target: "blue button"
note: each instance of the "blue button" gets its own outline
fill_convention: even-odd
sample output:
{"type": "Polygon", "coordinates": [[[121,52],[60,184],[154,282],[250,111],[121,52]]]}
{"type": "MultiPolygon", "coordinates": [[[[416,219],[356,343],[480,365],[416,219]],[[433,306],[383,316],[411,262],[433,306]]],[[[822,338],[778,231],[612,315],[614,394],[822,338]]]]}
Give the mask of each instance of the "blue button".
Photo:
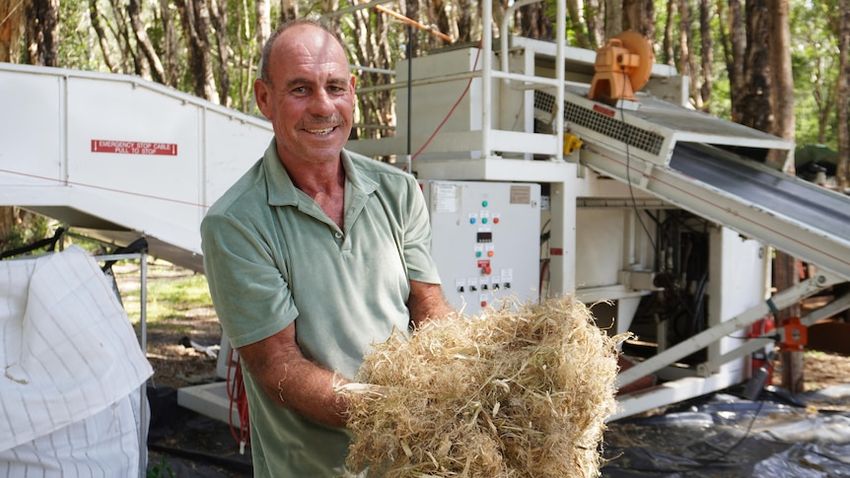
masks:
{"type": "Polygon", "coordinates": [[[475,224],[476,222],[476,218],[471,216],[469,220],[470,224],[475,224]]]}

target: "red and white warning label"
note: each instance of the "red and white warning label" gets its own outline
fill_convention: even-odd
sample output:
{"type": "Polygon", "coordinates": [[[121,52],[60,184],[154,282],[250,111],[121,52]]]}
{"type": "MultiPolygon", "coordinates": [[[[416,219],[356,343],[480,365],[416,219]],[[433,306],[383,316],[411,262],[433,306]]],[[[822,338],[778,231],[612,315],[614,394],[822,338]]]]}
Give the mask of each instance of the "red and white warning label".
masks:
{"type": "Polygon", "coordinates": [[[154,155],[177,156],[178,145],[173,143],[162,143],[131,141],[91,139],[91,152],[96,153],[110,153],[123,154],[146,155],[154,155]]]}

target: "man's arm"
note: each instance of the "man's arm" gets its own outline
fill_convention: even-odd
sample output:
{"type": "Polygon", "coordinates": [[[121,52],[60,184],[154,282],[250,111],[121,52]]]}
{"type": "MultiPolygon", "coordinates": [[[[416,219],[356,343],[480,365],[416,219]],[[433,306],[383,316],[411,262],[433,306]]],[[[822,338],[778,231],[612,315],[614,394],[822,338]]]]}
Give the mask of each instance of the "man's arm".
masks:
{"type": "Polygon", "coordinates": [[[241,357],[266,394],[278,403],[301,415],[322,424],[337,427],[344,427],[347,419],[347,400],[334,392],[334,385],[346,382],[343,378],[305,358],[296,340],[296,321],[279,332],[258,342],[238,348],[241,357]]]}
{"type": "Polygon", "coordinates": [[[424,323],[429,320],[441,318],[453,312],[453,310],[446,301],[439,284],[433,284],[411,280],[410,283],[410,293],[407,305],[410,313],[411,320],[415,328],[419,328],[424,323]]]}

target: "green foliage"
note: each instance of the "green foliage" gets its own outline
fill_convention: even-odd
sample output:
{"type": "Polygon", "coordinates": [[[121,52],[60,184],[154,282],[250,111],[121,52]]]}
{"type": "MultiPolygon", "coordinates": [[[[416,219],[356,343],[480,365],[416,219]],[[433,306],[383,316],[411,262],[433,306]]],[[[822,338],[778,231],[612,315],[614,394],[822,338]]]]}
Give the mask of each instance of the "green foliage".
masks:
{"type": "MultiPolygon", "coordinates": [[[[25,211],[16,209],[16,222],[11,228],[5,237],[0,237],[0,251],[7,251],[31,244],[36,241],[52,236],[53,232],[50,221],[43,216],[25,211]]],[[[34,254],[38,254],[43,253],[43,251],[34,251],[34,254]]]]}
{"type": "Polygon", "coordinates": [[[146,478],[177,478],[169,463],[167,462],[164,456],[160,458],[159,463],[150,466],[146,472],[146,478]]]}
{"type": "Polygon", "coordinates": [[[823,143],[835,148],[837,144],[837,118],[835,112],[835,88],[838,71],[838,52],[836,19],[837,6],[835,0],[825,0],[814,2],[803,0],[792,1],[791,17],[791,34],[793,39],[792,60],[794,75],[796,126],[796,143],[801,144],[810,144],[823,143]],[[827,121],[822,125],[820,116],[823,110],[828,110],[827,121]],[[819,139],[819,130],[822,126],[824,137],[819,139]]]}
{"type": "MultiPolygon", "coordinates": [[[[156,275],[159,279],[155,281],[149,281],[147,287],[147,299],[146,320],[150,323],[160,323],[175,319],[182,319],[190,309],[201,307],[212,307],[212,302],[205,276],[198,274],[188,275],[175,273],[174,267],[166,263],[156,261],[149,265],[149,277],[156,275]]],[[[128,314],[133,321],[137,321],[139,317],[139,299],[140,295],[138,266],[116,269],[116,274],[119,278],[122,299],[128,314]]]]}
{"type": "MultiPolygon", "coordinates": [[[[839,12],[836,0],[790,0],[797,135],[797,143],[823,142],[834,147],[836,143],[836,123],[834,90],[837,73],[837,20],[839,12]]],[[[258,25],[254,2],[246,0],[220,0],[219,5],[226,13],[225,33],[228,55],[225,64],[231,83],[228,93],[231,106],[244,112],[256,114],[252,90],[260,49],[256,37],[258,25]]],[[[60,1],[59,64],[64,67],[96,71],[107,71],[97,36],[91,24],[88,0],[60,1]]],[[[154,48],[165,64],[167,56],[161,7],[166,4],[174,26],[176,54],[171,63],[176,66],[176,87],[183,91],[192,92],[194,83],[188,63],[186,36],[175,1],[142,3],[141,17],[154,48]]],[[[721,32],[729,27],[718,12],[728,15],[728,2],[712,2],[711,32],[713,43],[713,91],[706,103],[712,114],[728,118],[730,110],[730,95],[721,32]]],[[[120,72],[133,74],[133,61],[127,58],[128,48],[141,55],[132,33],[126,41],[118,38],[119,32],[131,26],[118,24],[126,14],[126,0],[94,0],[105,32],[110,57],[120,72]]],[[[654,0],[656,34],[654,41],[657,61],[665,61],[662,46],[669,0],[654,0]]],[[[566,25],[568,42],[574,46],[588,40],[586,19],[568,17],[566,25]]],[[[388,38],[393,63],[404,56],[404,28],[391,20],[391,28],[388,38]]],[[[698,5],[688,1],[691,11],[692,54],[699,58],[701,52],[698,5]]],[[[350,14],[338,18],[348,41],[353,44],[359,36],[350,14]]],[[[302,16],[319,14],[327,2],[300,0],[298,4],[302,16]]],[[[679,57],[680,14],[676,7],[672,19],[674,56],[679,57]]],[[[555,0],[543,0],[546,20],[555,25],[555,0]]],[[[208,35],[214,64],[221,64],[215,33],[211,30],[208,35]]],[[[280,18],[280,2],[271,2],[271,22],[274,29],[280,18]]],[[[423,23],[434,23],[428,16],[428,8],[421,8],[420,15],[423,23]]],[[[375,30],[377,13],[370,9],[370,26],[375,30]]],[[[339,9],[359,2],[341,0],[339,9]]],[[[497,13],[504,10],[506,3],[495,2],[497,13]]],[[[586,10],[591,6],[585,2],[585,16],[595,14],[586,10]]],[[[421,41],[427,34],[418,32],[421,41]]],[[[698,75],[692,75],[692,81],[698,81],[698,75]]]]}

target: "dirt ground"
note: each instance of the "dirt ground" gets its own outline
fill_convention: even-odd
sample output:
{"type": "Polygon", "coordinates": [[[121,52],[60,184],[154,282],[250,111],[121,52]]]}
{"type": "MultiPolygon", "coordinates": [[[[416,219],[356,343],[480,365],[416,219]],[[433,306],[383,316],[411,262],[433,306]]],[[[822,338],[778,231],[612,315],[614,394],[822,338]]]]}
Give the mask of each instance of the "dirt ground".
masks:
{"type": "MultiPolygon", "coordinates": [[[[171,391],[186,386],[216,381],[216,360],[204,352],[182,345],[186,338],[205,346],[219,344],[221,333],[214,309],[207,302],[170,304],[171,310],[150,321],[147,327],[147,355],[155,371],[152,383],[157,391],[164,396],[163,402],[172,415],[164,428],[155,429],[152,422],[151,450],[149,476],[212,477],[234,477],[249,476],[250,461],[246,455],[238,455],[238,446],[231,436],[227,425],[178,407],[171,391]],[[217,463],[217,458],[223,458],[224,465],[217,463]]],[[[805,390],[810,391],[834,385],[850,383],[850,357],[818,352],[806,352],[804,364],[805,390]]],[[[139,271],[137,265],[125,264],[115,268],[117,280],[126,308],[132,317],[138,309],[139,271]]],[[[150,264],[148,275],[148,288],[157,290],[156,284],[186,280],[194,273],[157,260],[150,264]]],[[[148,302],[163,305],[157,295],[149,293],[148,302]]],[[[779,370],[774,372],[774,382],[778,382],[779,370]]]]}

